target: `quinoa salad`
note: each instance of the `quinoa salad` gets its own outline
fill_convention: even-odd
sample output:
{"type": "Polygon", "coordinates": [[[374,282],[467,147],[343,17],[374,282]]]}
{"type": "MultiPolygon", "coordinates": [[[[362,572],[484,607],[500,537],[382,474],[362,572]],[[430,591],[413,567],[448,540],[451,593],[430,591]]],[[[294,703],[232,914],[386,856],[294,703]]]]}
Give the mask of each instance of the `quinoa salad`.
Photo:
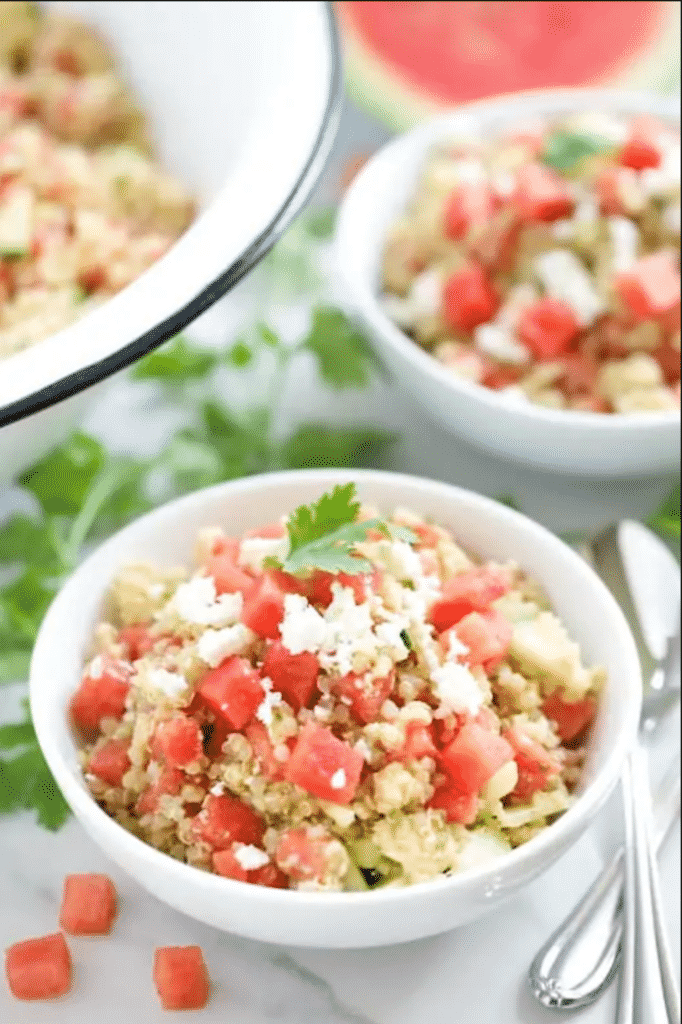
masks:
{"type": "Polygon", "coordinates": [[[44,13],[33,3],[0,2],[0,359],[10,356],[78,320],[141,275],[168,250],[194,217],[194,204],[186,190],[151,158],[145,118],[137,101],[118,75],[112,50],[94,29],[61,14],[44,13]]]}
{"type": "Polygon", "coordinates": [[[436,147],[427,158],[408,208],[392,227],[385,245],[380,270],[383,308],[390,319],[456,377],[496,390],[501,400],[517,405],[529,402],[552,409],[627,414],[680,409],[680,132],[650,116],[630,118],[590,111],[542,123],[524,124],[492,140],[451,140],[436,147]]]}
{"type": "MultiPolygon", "coordinates": [[[[534,838],[571,806],[580,781],[586,742],[605,680],[603,668],[583,665],[580,652],[536,583],[515,564],[480,560],[463,550],[448,530],[402,508],[383,519],[378,511],[350,501],[346,527],[332,529],[323,560],[319,536],[296,561],[294,516],[234,538],[218,527],[201,530],[196,545],[197,570],[163,570],[142,564],[125,567],[111,585],[79,686],[69,705],[86,785],[104,811],[135,836],[184,863],[243,882],[308,891],[355,891],[406,886],[480,865],[534,838]],[[343,572],[319,568],[337,555],[342,548],[343,572]],[[316,551],[318,567],[305,562],[316,551]]],[[[343,498],[348,488],[336,488],[318,504],[343,498]]]]}

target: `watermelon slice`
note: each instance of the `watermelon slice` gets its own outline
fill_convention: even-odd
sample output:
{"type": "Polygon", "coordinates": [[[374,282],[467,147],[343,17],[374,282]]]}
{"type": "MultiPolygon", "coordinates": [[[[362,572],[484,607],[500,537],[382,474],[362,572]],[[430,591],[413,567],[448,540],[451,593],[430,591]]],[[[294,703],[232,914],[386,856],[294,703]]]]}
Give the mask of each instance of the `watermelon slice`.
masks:
{"type": "Polygon", "coordinates": [[[404,129],[433,114],[463,102],[521,90],[582,85],[639,87],[673,92],[679,84],[679,4],[675,2],[634,2],[630,0],[612,0],[608,3],[528,1],[487,4],[468,2],[391,2],[387,0],[342,0],[336,4],[344,42],[349,88],[353,98],[394,129],[404,129]]]}

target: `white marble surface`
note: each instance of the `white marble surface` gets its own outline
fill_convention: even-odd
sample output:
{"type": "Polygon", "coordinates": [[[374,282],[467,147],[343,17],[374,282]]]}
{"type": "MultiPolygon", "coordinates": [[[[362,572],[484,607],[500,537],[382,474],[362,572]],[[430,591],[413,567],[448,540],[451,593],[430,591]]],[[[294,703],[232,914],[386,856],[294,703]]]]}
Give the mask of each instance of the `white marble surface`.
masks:
{"type": "MultiPolygon", "coordinates": [[[[65,999],[40,1005],[14,1002],[0,980],[0,1024],[156,1024],[170,1017],[159,1008],[150,976],[155,945],[200,944],[214,985],[209,1005],[189,1018],[209,1024],[428,1024],[550,1024],[562,1018],[539,1007],[525,989],[525,972],[534,952],[587,886],[619,841],[621,825],[618,801],[614,798],[598,823],[570,853],[501,912],[455,932],[402,946],[360,951],[319,951],[271,947],[223,934],[183,917],[148,895],[109,862],[72,819],[56,836],[40,830],[28,813],[0,819],[0,950],[18,939],[56,931],[62,879],[67,872],[102,871],[112,875],[120,893],[121,910],[110,938],[70,939],[75,969],[74,991],[65,999]]],[[[404,438],[387,460],[392,468],[448,480],[491,495],[514,494],[524,511],[556,530],[593,529],[622,515],[647,516],[670,486],[670,479],[583,482],[524,470],[494,460],[445,435],[410,407],[391,384],[378,384],[371,393],[330,395],[319,388],[311,365],[298,365],[283,403],[283,419],[323,417],[345,422],[369,420],[404,431],[404,438]]],[[[146,406],[150,394],[138,388],[137,399],[119,379],[89,424],[118,448],[131,448],[133,432],[145,448],[161,440],[168,425],[146,406]],[[142,414],[145,429],[132,431],[131,424],[142,414]]],[[[252,279],[205,317],[193,332],[196,337],[222,337],[248,318],[260,301],[258,279],[252,279]]],[[[666,907],[677,963],[679,959],[679,888],[680,842],[679,825],[662,859],[666,907]]],[[[336,159],[352,144],[360,147],[375,138],[373,126],[347,115],[336,159]]],[[[582,1024],[610,1024],[614,1017],[615,993],[612,989],[599,1004],[573,1017],[582,1024]]],[[[679,719],[670,723],[653,757],[654,773],[663,770],[678,739],[679,719]]],[[[23,691],[19,688],[0,688],[0,722],[12,719],[23,691]]],[[[292,334],[306,321],[305,308],[277,311],[277,320],[292,334]]]]}

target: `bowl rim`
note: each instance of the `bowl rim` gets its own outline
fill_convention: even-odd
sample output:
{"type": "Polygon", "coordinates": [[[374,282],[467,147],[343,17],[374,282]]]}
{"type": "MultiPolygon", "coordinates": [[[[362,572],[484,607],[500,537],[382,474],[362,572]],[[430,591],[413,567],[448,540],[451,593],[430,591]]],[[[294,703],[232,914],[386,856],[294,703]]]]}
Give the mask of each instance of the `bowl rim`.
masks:
{"type": "MultiPolygon", "coordinates": [[[[0,428],[38,412],[69,398],[125,368],[182,330],[245,277],[270,250],[306,205],[323,172],[339,127],[343,97],[343,73],[340,40],[331,0],[322,0],[320,7],[324,10],[330,69],[327,99],[313,147],[294,185],[278,210],[256,238],[231,263],[225,270],[207,284],[192,298],[131,342],[109,354],[19,398],[0,406],[0,428]]],[[[87,314],[79,323],[86,323],[90,318],[87,314]]],[[[129,285],[118,294],[125,295],[129,285]]]]}
{"type": "MultiPolygon", "coordinates": [[[[364,904],[367,900],[383,905],[464,888],[531,864],[558,844],[561,836],[580,835],[582,821],[591,817],[613,790],[626,756],[636,734],[642,695],[641,669],[633,636],[616,598],[581,556],[545,527],[517,511],[470,490],[430,478],[386,471],[316,469],[281,471],[232,480],[187,494],[141,516],[100,545],[74,572],[52,602],[40,628],[32,656],[29,681],[29,698],[38,741],[47,762],[67,802],[81,823],[92,822],[98,834],[111,838],[111,849],[118,847],[122,857],[144,862],[146,868],[162,872],[179,884],[187,883],[208,890],[218,885],[217,892],[250,893],[252,898],[284,906],[291,901],[312,906],[364,904]],[[152,524],[158,527],[217,497],[233,498],[243,492],[289,485],[295,482],[320,482],[323,487],[353,481],[415,488],[432,496],[439,495],[474,504],[504,521],[540,535],[564,559],[568,559],[590,587],[598,589],[600,599],[610,607],[632,666],[634,698],[624,712],[615,743],[600,771],[572,806],[558,820],[528,842],[491,861],[456,873],[394,889],[384,888],[360,892],[307,892],[273,889],[222,877],[180,862],[128,832],[101,809],[62,754],[52,731],[53,715],[40,698],[49,679],[56,639],[50,637],[53,622],[62,608],[78,606],[81,583],[119,547],[123,547],[152,524]]],[[[74,754],[78,745],[72,739],[74,754]]]]}
{"type": "MultiPolygon", "coordinates": [[[[461,395],[470,401],[476,400],[494,414],[531,421],[540,429],[545,425],[559,426],[573,433],[594,432],[622,435],[643,430],[679,428],[680,410],[651,411],[630,415],[613,413],[608,415],[587,411],[552,409],[528,402],[518,405],[501,401],[498,392],[479,384],[456,377],[391,321],[381,306],[373,284],[358,271],[359,262],[354,257],[354,239],[357,235],[356,226],[360,223],[366,228],[362,215],[368,198],[374,194],[373,178],[393,165],[396,180],[403,182],[407,176],[400,168],[401,157],[421,149],[424,157],[430,147],[450,132],[470,128],[507,116],[520,120],[543,114],[570,112],[572,103],[578,102],[576,109],[601,108],[632,109],[632,113],[652,113],[680,123],[679,102],[674,97],[645,92],[608,88],[568,87],[558,89],[536,89],[488,97],[430,117],[381,146],[366,163],[353,181],[340,206],[334,240],[335,258],[352,311],[364,318],[374,333],[411,365],[415,373],[425,375],[453,396],[461,395]]],[[[373,255],[383,242],[383,238],[369,240],[373,255]]]]}

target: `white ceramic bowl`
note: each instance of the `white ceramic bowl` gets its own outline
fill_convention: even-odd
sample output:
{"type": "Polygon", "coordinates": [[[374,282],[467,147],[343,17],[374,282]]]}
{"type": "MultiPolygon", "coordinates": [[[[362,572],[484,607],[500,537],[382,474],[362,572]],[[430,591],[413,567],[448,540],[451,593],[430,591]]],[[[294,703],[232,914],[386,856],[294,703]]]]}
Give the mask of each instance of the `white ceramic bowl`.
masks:
{"type": "Polygon", "coordinates": [[[82,391],[127,365],[184,327],[243,277],[270,248],[304,204],[320,174],[336,132],[341,98],[341,73],[335,24],[329,4],[304,0],[255,0],[249,3],[190,2],[77,2],[53,4],[98,26],[111,41],[148,115],[160,158],[198,197],[201,214],[168,253],[133,283],[86,318],[0,363],[0,486],[65,435],[96,393],[82,391]]]}
{"type": "Polygon", "coordinates": [[[442,483],[389,473],[329,470],[274,474],[232,482],[184,497],[144,517],[111,538],[77,570],[54,601],[42,625],[33,656],[30,677],[31,708],[40,744],[57,782],[82,825],[107,854],[154,895],[187,914],[226,931],[276,943],[323,947],[362,947],[406,941],[441,932],[485,914],[512,896],[564,854],[587,828],[615,786],[627,748],[635,735],[641,699],[641,678],[635,646],[624,617],[609,591],[581,558],[550,533],[527,518],[491,500],[442,483]],[[457,875],[405,888],[364,893],[323,894],[271,889],[225,879],[179,863],[132,836],[103,812],[86,789],[78,767],[76,746],[67,721],[68,701],[78,684],[93,627],[98,620],[104,594],[115,572],[130,561],[148,560],[168,565],[190,560],[197,529],[219,523],[234,535],[312,500],[335,483],[355,479],[361,498],[388,511],[402,504],[449,526],[465,546],[480,554],[501,559],[513,558],[543,584],[556,610],[580,645],[587,663],[604,663],[610,676],[594,730],[581,795],[572,808],[541,835],[493,863],[457,875]]]}
{"type": "Polygon", "coordinates": [[[568,112],[596,109],[631,115],[646,111],[679,125],[679,101],[650,94],[580,89],[543,91],[501,97],[473,103],[451,113],[428,120],[380,149],[357,176],[342,205],[336,233],[336,258],[340,279],[341,299],[363,324],[380,356],[395,378],[443,426],[495,455],[551,471],[586,476],[632,476],[675,472],[680,460],[680,412],[646,413],[628,416],[550,410],[528,403],[517,405],[505,403],[495,391],[457,378],[401,331],[385,314],[378,301],[382,250],[390,227],[409,201],[429,149],[438,142],[459,134],[495,135],[523,120],[568,112]]]}

